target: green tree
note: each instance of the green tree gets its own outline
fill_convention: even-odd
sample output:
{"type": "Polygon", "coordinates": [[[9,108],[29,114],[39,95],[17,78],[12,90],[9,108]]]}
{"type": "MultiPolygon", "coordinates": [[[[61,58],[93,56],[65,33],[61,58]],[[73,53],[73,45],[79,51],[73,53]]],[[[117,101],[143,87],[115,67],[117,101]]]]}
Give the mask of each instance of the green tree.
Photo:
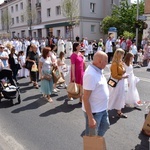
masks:
{"type": "Polygon", "coordinates": [[[32,37],[32,25],[33,25],[36,18],[36,9],[35,8],[31,8],[31,4],[29,3],[27,3],[26,8],[24,13],[23,13],[25,20],[26,21],[29,28],[29,36],[32,37]]]}
{"type": "MultiPolygon", "coordinates": [[[[112,26],[116,27],[118,31],[118,35],[122,35],[124,31],[128,31],[128,32],[136,34],[135,33],[135,29],[136,31],[135,24],[137,20],[136,18],[137,16],[137,4],[134,4],[130,5],[127,0],[126,1],[122,1],[120,4],[120,6],[113,5],[112,15],[109,17],[115,18],[113,17],[117,18],[117,20],[118,24],[111,25],[113,24],[111,23],[110,22],[111,26],[112,26]]],[[[144,12],[144,1],[140,1],[139,6],[139,15],[142,15],[144,12]]],[[[142,29],[142,22],[141,22],[139,27],[139,31],[143,30],[142,29]]],[[[105,17],[103,21],[102,21],[102,25],[105,26],[104,22],[103,22],[105,19],[105,17]]],[[[112,19],[109,20],[112,22],[112,19]]],[[[105,33],[107,32],[104,30],[102,30],[106,32],[103,33],[105,33]]]]}
{"type": "Polygon", "coordinates": [[[105,34],[107,34],[110,27],[117,27],[117,30],[121,27],[117,25],[120,24],[119,19],[117,17],[113,16],[114,17],[108,16],[104,18],[101,25],[101,28],[105,34]]]}
{"type": "Polygon", "coordinates": [[[2,12],[1,19],[2,29],[7,31],[8,34],[9,32],[9,30],[12,23],[11,20],[11,15],[8,10],[9,9],[6,9],[2,10],[2,12]]]}
{"type": "Polygon", "coordinates": [[[78,0],[62,0],[61,6],[63,15],[68,19],[70,26],[70,40],[74,40],[73,27],[74,25],[78,24],[78,19],[79,13],[77,8],[79,8],[79,4],[78,0]]]}

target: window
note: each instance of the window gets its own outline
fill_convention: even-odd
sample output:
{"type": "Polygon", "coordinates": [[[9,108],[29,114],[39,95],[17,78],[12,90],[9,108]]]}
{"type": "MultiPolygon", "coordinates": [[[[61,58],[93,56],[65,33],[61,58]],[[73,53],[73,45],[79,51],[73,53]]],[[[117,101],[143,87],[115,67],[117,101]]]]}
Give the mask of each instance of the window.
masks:
{"type": "Polygon", "coordinates": [[[51,9],[49,7],[47,10],[47,16],[50,17],[51,15],[51,9]]]}
{"type": "Polygon", "coordinates": [[[11,11],[13,14],[14,11],[13,6],[11,6],[11,11]]]}
{"type": "Polygon", "coordinates": [[[91,12],[95,12],[95,3],[90,3],[90,10],[91,12]]]}
{"type": "Polygon", "coordinates": [[[23,9],[23,3],[24,2],[20,3],[20,7],[22,11],[23,9]]]}
{"type": "Polygon", "coordinates": [[[60,35],[60,30],[57,30],[57,37],[61,36],[60,35]]]}
{"type": "Polygon", "coordinates": [[[24,38],[25,36],[25,30],[22,30],[21,33],[21,37],[24,38]]]}
{"type": "Polygon", "coordinates": [[[33,33],[35,38],[37,37],[36,34],[36,32],[33,33]]]}
{"type": "Polygon", "coordinates": [[[95,31],[95,25],[91,25],[91,32],[94,33],[95,31]]]}
{"type": "Polygon", "coordinates": [[[12,22],[12,26],[14,23],[14,18],[12,18],[11,20],[12,22]]]}
{"type": "Polygon", "coordinates": [[[21,22],[24,22],[24,15],[21,15],[21,22]]]}
{"type": "Polygon", "coordinates": [[[18,4],[14,7],[16,7],[16,11],[18,11],[18,4]]]}
{"type": "Polygon", "coordinates": [[[19,17],[16,17],[16,23],[19,23],[19,17]]]}
{"type": "Polygon", "coordinates": [[[61,7],[60,6],[56,6],[56,15],[61,15],[61,7]]]}

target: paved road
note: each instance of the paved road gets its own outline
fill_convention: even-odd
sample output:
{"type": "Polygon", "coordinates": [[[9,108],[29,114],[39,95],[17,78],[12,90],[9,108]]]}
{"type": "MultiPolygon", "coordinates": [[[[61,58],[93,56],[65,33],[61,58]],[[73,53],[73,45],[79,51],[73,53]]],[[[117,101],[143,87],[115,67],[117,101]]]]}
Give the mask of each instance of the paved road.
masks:
{"type": "MultiPolygon", "coordinates": [[[[0,104],[0,121],[1,119],[0,128],[0,149],[7,150],[48,150],[83,150],[82,136],[84,133],[84,126],[85,122],[81,106],[78,102],[78,100],[70,101],[67,100],[66,90],[62,88],[58,94],[53,96],[54,103],[48,103],[42,96],[38,90],[33,88],[28,79],[23,78],[19,80],[22,102],[20,105],[11,106],[9,102],[5,100],[0,104]]],[[[140,133],[142,127],[144,122],[144,114],[146,113],[144,104],[141,108],[142,111],[130,108],[125,108],[124,111],[128,114],[128,119],[119,119],[115,117],[114,111],[110,111],[110,121],[111,125],[110,128],[105,135],[106,143],[108,150],[149,150],[149,138],[140,133]]],[[[142,102],[150,101],[149,93],[150,85],[150,72],[146,72],[146,68],[135,68],[134,70],[135,74],[142,80],[138,84],[138,88],[142,102]]],[[[107,78],[109,74],[107,67],[104,72],[107,78]]],[[[66,77],[67,81],[69,80],[69,76],[66,77]]]]}

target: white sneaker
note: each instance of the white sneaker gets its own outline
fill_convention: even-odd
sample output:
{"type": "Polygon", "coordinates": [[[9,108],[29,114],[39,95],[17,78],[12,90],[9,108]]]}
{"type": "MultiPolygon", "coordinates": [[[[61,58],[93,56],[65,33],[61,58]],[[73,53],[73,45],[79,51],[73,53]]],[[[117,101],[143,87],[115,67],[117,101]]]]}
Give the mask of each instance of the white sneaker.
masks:
{"type": "Polygon", "coordinates": [[[57,89],[53,89],[53,92],[56,93],[58,92],[57,89]]]}
{"type": "Polygon", "coordinates": [[[75,100],[71,97],[70,100],[71,101],[75,100]]]}
{"type": "Polygon", "coordinates": [[[56,90],[57,92],[61,92],[60,91],[57,87],[56,90]]]}
{"type": "Polygon", "coordinates": [[[67,88],[67,84],[64,84],[64,88],[67,88]]]}

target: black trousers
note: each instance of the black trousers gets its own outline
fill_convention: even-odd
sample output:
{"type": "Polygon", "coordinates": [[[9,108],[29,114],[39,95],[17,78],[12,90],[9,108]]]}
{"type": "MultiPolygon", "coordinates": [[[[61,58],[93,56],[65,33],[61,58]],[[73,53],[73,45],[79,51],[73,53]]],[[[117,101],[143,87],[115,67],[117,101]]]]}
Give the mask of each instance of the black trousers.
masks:
{"type": "Polygon", "coordinates": [[[108,63],[110,63],[111,59],[112,61],[113,53],[112,52],[108,52],[107,54],[108,58],[108,63]]]}

